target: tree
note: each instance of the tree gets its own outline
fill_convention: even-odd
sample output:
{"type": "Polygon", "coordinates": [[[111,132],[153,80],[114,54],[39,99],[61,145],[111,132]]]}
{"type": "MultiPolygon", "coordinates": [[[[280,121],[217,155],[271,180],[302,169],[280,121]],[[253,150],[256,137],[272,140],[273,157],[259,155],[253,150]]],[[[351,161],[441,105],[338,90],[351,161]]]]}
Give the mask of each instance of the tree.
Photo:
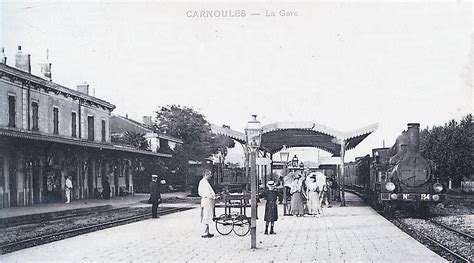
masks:
{"type": "Polygon", "coordinates": [[[173,157],[166,164],[170,172],[173,172],[180,181],[186,181],[188,161],[192,160],[204,162],[204,159],[209,157],[214,154],[220,152],[224,158],[227,154],[227,149],[235,145],[232,139],[223,136],[219,136],[211,132],[210,124],[205,119],[204,115],[191,108],[178,105],[168,105],[160,108],[157,112],[157,121],[155,125],[156,129],[168,135],[179,138],[183,140],[183,144],[176,147],[173,152],[173,157]]]}
{"type": "Polygon", "coordinates": [[[143,133],[136,132],[132,131],[129,131],[125,132],[124,136],[118,139],[119,142],[129,145],[137,149],[144,150],[149,150],[149,146],[148,141],[144,138],[145,134],[143,133]]]}
{"type": "Polygon", "coordinates": [[[215,142],[215,136],[211,132],[209,123],[205,120],[203,115],[192,109],[184,106],[174,105],[168,105],[161,108],[157,113],[157,123],[155,124],[155,128],[164,133],[182,139],[184,143],[183,148],[185,149],[188,160],[193,160],[200,161],[218,152],[219,147],[215,142]]]}
{"type": "Polygon", "coordinates": [[[155,124],[155,128],[164,133],[182,139],[183,141],[183,154],[186,154],[188,160],[202,161],[203,159],[207,158],[216,153],[221,152],[223,156],[227,156],[227,149],[235,146],[234,141],[226,136],[220,136],[216,135],[211,132],[210,124],[205,120],[204,115],[194,110],[194,109],[178,105],[168,105],[161,108],[157,113],[157,123],[155,124]]]}
{"type": "Polygon", "coordinates": [[[452,179],[455,186],[458,186],[462,180],[469,180],[474,172],[473,164],[473,153],[472,148],[473,144],[472,113],[462,118],[460,122],[453,120],[450,121],[443,126],[436,126],[431,128],[427,127],[420,132],[420,149],[424,157],[431,160],[435,166],[434,172],[437,177],[444,180],[452,179]]]}

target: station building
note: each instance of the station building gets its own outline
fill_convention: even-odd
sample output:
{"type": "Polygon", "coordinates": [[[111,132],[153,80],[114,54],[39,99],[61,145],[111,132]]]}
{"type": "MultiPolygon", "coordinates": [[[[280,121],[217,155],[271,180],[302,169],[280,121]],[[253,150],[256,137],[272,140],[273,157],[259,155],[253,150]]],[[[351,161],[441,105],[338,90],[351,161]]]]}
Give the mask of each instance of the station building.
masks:
{"type": "Polygon", "coordinates": [[[30,55],[22,54],[19,46],[14,68],[6,64],[6,57],[2,54],[0,66],[0,208],[29,205],[48,202],[61,202],[65,200],[64,190],[66,177],[71,176],[73,184],[73,199],[100,198],[105,180],[109,180],[112,196],[134,193],[133,175],[141,169],[140,160],[144,158],[170,158],[171,155],[137,149],[121,145],[114,145],[111,141],[111,114],[116,105],[89,95],[89,85],[85,83],[78,85],[76,90],[62,86],[51,81],[50,63],[43,68],[44,76],[40,77],[31,74],[30,55]]]}

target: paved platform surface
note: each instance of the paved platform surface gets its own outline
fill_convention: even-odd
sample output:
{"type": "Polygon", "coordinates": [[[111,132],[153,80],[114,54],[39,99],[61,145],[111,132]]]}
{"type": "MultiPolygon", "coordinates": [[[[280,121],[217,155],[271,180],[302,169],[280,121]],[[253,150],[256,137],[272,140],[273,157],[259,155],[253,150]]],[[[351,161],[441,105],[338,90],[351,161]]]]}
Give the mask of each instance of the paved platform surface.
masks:
{"type": "MultiPolygon", "coordinates": [[[[257,249],[250,249],[250,235],[239,237],[232,233],[226,236],[219,235],[213,225],[210,230],[216,234],[213,238],[201,238],[202,225],[199,223],[200,209],[194,209],[126,225],[103,230],[0,256],[0,262],[56,261],[121,262],[166,262],[170,261],[241,262],[301,261],[336,262],[444,262],[446,261],[401,231],[369,207],[360,205],[356,197],[347,193],[348,207],[336,206],[324,209],[325,214],[322,218],[281,216],[275,226],[276,235],[264,235],[263,206],[259,206],[259,218],[257,225],[257,249]]],[[[282,214],[282,206],[278,214],[282,214]]]]}
{"type": "MultiPolygon", "coordinates": [[[[40,204],[29,206],[15,207],[0,209],[0,219],[21,216],[35,214],[45,213],[49,213],[59,211],[71,210],[85,208],[107,205],[120,206],[126,206],[138,204],[144,200],[148,200],[150,194],[137,194],[121,197],[113,197],[107,200],[103,199],[91,199],[75,200],[68,204],[64,203],[50,203],[40,204]]],[[[170,198],[176,198],[174,197],[182,198],[186,197],[186,193],[182,192],[174,192],[172,193],[163,193],[162,196],[163,199],[170,198]]]]}

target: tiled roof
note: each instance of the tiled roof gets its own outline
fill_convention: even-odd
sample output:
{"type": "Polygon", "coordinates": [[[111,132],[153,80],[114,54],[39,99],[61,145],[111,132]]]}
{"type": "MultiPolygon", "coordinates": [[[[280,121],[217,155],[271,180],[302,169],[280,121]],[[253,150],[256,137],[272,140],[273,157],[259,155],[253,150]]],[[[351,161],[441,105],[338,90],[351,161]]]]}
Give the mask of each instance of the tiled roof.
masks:
{"type": "Polygon", "coordinates": [[[182,140],[157,131],[152,127],[146,125],[136,121],[119,115],[112,115],[110,120],[111,126],[111,134],[123,134],[128,131],[128,132],[149,133],[153,133],[157,134],[159,138],[166,139],[166,140],[182,144],[183,142],[182,140]]]}
{"type": "Polygon", "coordinates": [[[145,126],[133,120],[117,115],[113,115],[110,117],[111,131],[112,134],[116,133],[135,132],[144,133],[148,133],[153,132],[153,130],[145,127],[145,126]]]}

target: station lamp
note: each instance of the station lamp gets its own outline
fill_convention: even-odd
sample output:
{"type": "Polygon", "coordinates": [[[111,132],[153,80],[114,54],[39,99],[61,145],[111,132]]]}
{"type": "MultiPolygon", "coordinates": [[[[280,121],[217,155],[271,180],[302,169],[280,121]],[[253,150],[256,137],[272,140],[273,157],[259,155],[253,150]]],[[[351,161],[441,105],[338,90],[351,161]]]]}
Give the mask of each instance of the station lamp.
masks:
{"type": "Polygon", "coordinates": [[[292,167],[297,168],[298,166],[299,160],[295,154],[294,157],[292,159],[291,163],[292,167]]]}
{"type": "Polygon", "coordinates": [[[280,158],[281,162],[285,164],[286,165],[288,161],[289,157],[289,153],[286,147],[286,145],[283,145],[282,149],[280,151],[280,158]]]}
{"type": "Polygon", "coordinates": [[[261,143],[261,139],[262,131],[260,122],[256,119],[258,115],[252,115],[252,119],[248,122],[246,127],[245,130],[247,142],[248,147],[253,150],[256,150],[260,147],[261,143]]]}

